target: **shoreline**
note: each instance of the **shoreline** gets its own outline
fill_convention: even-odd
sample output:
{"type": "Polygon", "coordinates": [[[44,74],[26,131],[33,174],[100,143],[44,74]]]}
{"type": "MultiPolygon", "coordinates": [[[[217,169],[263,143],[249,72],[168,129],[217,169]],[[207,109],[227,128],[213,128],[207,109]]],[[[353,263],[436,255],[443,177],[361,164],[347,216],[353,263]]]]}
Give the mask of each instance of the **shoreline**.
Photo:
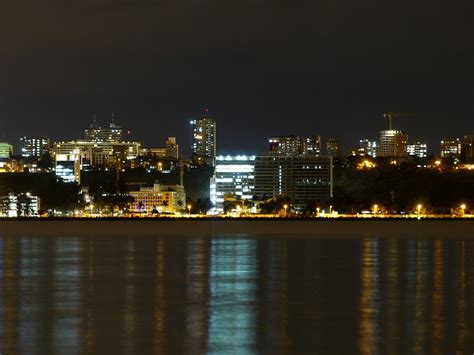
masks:
{"type": "Polygon", "coordinates": [[[409,219],[405,218],[379,219],[346,218],[342,219],[292,218],[173,218],[133,218],[26,218],[24,219],[0,219],[0,237],[10,236],[123,236],[134,237],[141,236],[166,237],[170,236],[190,238],[197,237],[286,237],[323,238],[327,237],[344,238],[429,238],[438,237],[443,238],[474,237],[474,224],[472,219],[463,218],[409,219]]]}

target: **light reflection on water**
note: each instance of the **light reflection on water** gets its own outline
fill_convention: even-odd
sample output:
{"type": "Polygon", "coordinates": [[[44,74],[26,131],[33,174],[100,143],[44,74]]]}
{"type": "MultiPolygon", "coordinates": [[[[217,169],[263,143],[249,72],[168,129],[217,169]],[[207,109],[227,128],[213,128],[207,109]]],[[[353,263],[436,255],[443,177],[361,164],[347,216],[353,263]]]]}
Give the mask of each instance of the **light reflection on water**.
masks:
{"type": "Polygon", "coordinates": [[[474,258],[474,243],[467,239],[389,239],[369,238],[353,239],[253,238],[244,236],[215,238],[125,238],[112,236],[96,238],[84,236],[75,238],[0,236],[0,353],[70,354],[81,353],[92,354],[199,353],[228,354],[284,353],[439,354],[472,353],[474,349],[474,258]]]}

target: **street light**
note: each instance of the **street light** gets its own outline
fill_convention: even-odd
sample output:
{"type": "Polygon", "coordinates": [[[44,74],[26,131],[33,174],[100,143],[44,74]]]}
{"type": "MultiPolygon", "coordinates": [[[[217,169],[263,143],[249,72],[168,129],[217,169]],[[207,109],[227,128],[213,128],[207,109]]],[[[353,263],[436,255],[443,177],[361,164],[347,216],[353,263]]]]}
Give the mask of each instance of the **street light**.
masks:
{"type": "Polygon", "coordinates": [[[373,214],[376,215],[378,210],[378,206],[379,205],[375,204],[373,206],[373,214]]]}
{"type": "Polygon", "coordinates": [[[332,214],[332,210],[333,206],[331,204],[329,207],[329,214],[332,214]]]}
{"type": "Polygon", "coordinates": [[[188,212],[189,217],[191,213],[190,214],[191,210],[191,206],[192,207],[189,203],[187,206],[188,212]]]}
{"type": "Polygon", "coordinates": [[[288,205],[286,204],[283,206],[285,211],[285,215],[286,217],[288,205]]]}
{"type": "Polygon", "coordinates": [[[460,207],[462,212],[462,216],[464,216],[466,207],[466,204],[462,203],[460,207]]]}
{"type": "Polygon", "coordinates": [[[319,217],[320,213],[320,209],[318,206],[316,209],[317,213],[317,217],[319,217]]]}

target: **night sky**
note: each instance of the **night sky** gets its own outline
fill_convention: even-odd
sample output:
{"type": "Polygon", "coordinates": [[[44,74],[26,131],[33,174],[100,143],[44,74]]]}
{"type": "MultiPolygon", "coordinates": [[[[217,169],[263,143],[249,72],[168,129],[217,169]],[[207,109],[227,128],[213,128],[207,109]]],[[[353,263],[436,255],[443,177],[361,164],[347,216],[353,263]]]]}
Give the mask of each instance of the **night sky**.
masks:
{"type": "Polygon", "coordinates": [[[198,116],[207,106],[218,122],[218,153],[262,152],[270,134],[317,134],[339,138],[346,150],[357,144],[359,138],[377,136],[379,130],[387,126],[381,115],[383,111],[410,112],[414,116],[394,121],[394,126],[408,132],[410,140],[426,140],[437,153],[441,136],[474,134],[474,8],[471,1],[454,2],[435,0],[388,1],[360,0],[289,1],[131,0],[18,0],[5,2],[0,11],[0,125],[7,141],[15,143],[20,135],[48,135],[52,140],[82,138],[82,131],[90,122],[91,113],[96,111],[99,122],[106,124],[113,110],[120,124],[132,131],[132,138],[144,141],[147,146],[162,146],[166,136],[175,136],[186,153],[192,138],[188,119],[198,116]]]}

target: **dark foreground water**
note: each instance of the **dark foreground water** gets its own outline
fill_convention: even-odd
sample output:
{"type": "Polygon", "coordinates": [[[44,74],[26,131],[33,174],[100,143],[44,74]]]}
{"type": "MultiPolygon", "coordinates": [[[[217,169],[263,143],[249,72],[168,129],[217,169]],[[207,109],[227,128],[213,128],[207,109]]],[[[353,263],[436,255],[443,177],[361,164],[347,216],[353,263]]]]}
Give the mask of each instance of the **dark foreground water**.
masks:
{"type": "Polygon", "coordinates": [[[0,230],[0,354],[200,354],[205,353],[228,354],[291,354],[308,353],[333,354],[472,354],[474,350],[474,239],[419,239],[353,238],[347,239],[321,238],[254,238],[250,236],[189,238],[92,236],[62,237],[3,235],[0,230]]]}

